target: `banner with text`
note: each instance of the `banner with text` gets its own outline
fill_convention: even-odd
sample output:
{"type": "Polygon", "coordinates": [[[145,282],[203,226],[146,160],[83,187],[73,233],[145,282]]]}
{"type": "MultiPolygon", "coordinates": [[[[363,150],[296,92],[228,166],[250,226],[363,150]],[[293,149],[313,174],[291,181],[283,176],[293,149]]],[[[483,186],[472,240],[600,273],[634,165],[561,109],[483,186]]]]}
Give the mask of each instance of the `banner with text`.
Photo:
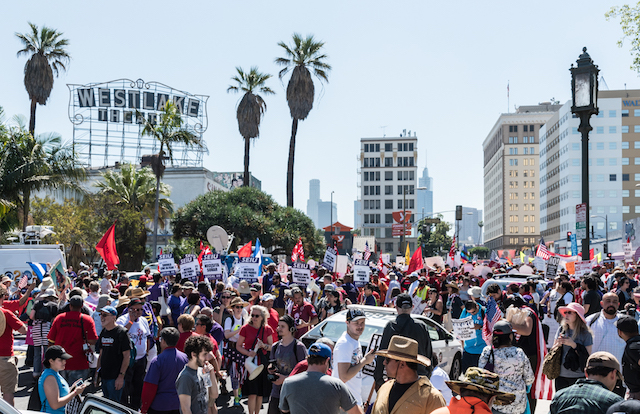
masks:
{"type": "Polygon", "coordinates": [[[241,280],[246,280],[249,284],[258,282],[258,278],[260,262],[260,257],[241,257],[238,262],[236,266],[236,276],[241,280]]]}
{"type": "Polygon", "coordinates": [[[371,270],[369,267],[367,260],[355,260],[353,269],[354,279],[354,283],[356,287],[362,287],[368,283],[370,279],[371,270]]]}
{"type": "Polygon", "coordinates": [[[590,273],[592,268],[590,259],[585,261],[576,261],[575,264],[575,276],[580,277],[590,273]]]}
{"type": "Polygon", "coordinates": [[[222,280],[223,273],[222,266],[222,262],[219,254],[208,254],[203,256],[202,260],[203,268],[203,274],[207,279],[211,281],[215,281],[222,280]]]}
{"type": "Polygon", "coordinates": [[[168,254],[164,254],[158,255],[158,267],[160,272],[162,276],[176,275],[176,266],[172,252],[168,254]]]}
{"type": "Polygon", "coordinates": [[[194,285],[197,285],[199,277],[199,267],[197,259],[197,256],[193,255],[187,254],[180,261],[180,269],[182,280],[188,280],[194,283],[194,285]]]}
{"type": "Polygon", "coordinates": [[[301,286],[305,286],[309,285],[311,281],[310,272],[310,266],[305,263],[293,263],[291,267],[291,272],[292,282],[301,286]]]}
{"type": "Polygon", "coordinates": [[[322,264],[322,266],[326,268],[328,271],[332,272],[334,271],[337,259],[337,250],[332,247],[328,247],[326,250],[322,264]]]}

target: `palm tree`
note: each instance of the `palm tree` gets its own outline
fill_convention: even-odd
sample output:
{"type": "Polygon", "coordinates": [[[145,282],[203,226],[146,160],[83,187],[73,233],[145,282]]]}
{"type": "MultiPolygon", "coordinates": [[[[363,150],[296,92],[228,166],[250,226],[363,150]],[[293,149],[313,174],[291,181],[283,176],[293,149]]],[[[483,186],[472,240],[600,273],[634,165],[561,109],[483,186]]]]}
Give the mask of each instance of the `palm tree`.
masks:
{"type": "MultiPolygon", "coordinates": [[[[154,219],[154,214],[156,187],[156,177],[152,170],[148,168],[136,169],[135,165],[129,163],[121,164],[118,171],[112,170],[105,171],[102,175],[104,182],[97,183],[97,187],[104,193],[108,195],[114,195],[118,200],[115,204],[122,205],[126,205],[143,214],[144,217],[150,221],[154,219]]],[[[165,220],[170,218],[173,211],[173,204],[171,200],[167,198],[163,198],[159,200],[159,225],[163,230],[165,226],[165,220]]],[[[170,197],[170,189],[168,185],[161,183],[160,188],[160,194],[166,197],[170,197]]]]}
{"type": "Polygon", "coordinates": [[[254,92],[260,92],[266,94],[272,94],[276,93],[264,84],[272,75],[260,73],[257,67],[251,67],[249,73],[245,73],[241,67],[236,67],[237,75],[231,79],[237,83],[228,87],[227,92],[244,92],[243,97],[238,106],[236,115],[240,134],[245,139],[244,167],[243,186],[250,186],[249,162],[250,140],[259,137],[259,128],[262,116],[266,110],[266,104],[262,97],[254,92]]]}
{"type": "Polygon", "coordinates": [[[22,55],[30,55],[24,69],[24,84],[31,102],[29,132],[34,136],[36,115],[36,104],[45,105],[50,95],[53,86],[54,76],[58,76],[60,70],[66,71],[66,65],[71,58],[65,49],[70,41],[61,37],[63,33],[44,26],[40,32],[37,26],[29,22],[31,32],[25,34],[15,33],[22,43],[23,48],[17,52],[18,57],[22,55]]]}
{"type": "Polygon", "coordinates": [[[152,156],[151,166],[156,178],[156,188],[154,214],[154,237],[153,252],[154,258],[157,253],[157,235],[159,208],[160,186],[162,177],[165,170],[164,162],[165,158],[165,148],[168,153],[168,159],[173,162],[173,144],[183,144],[188,148],[198,147],[199,148],[205,148],[205,144],[200,136],[184,128],[181,114],[178,108],[172,101],[168,101],[163,108],[157,123],[152,123],[138,112],[138,117],[142,119],[143,125],[142,135],[154,137],[160,142],[160,151],[152,156]]]}
{"type": "Polygon", "coordinates": [[[284,49],[286,57],[275,58],[275,63],[284,67],[278,75],[281,80],[292,69],[292,74],[288,83],[286,98],[289,106],[292,119],[292,130],[289,151],[287,175],[287,207],[293,207],[293,178],[296,134],[299,120],[305,120],[313,106],[314,96],[314,85],[309,68],[320,82],[328,82],[328,73],[332,67],[324,61],[328,57],[321,52],[325,42],[315,40],[312,34],[303,39],[298,33],[294,33],[292,47],[281,41],[277,44],[284,49]]]}

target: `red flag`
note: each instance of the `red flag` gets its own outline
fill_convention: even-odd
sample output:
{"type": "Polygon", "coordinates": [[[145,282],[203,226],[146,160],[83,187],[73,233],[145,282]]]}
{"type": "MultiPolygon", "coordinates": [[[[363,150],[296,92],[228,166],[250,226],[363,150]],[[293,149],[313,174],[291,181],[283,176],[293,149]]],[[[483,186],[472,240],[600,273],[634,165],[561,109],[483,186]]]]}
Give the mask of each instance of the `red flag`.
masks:
{"type": "Polygon", "coordinates": [[[238,257],[250,257],[252,253],[252,243],[250,240],[249,242],[239,249],[237,253],[238,255],[238,257]]]}
{"type": "Polygon", "coordinates": [[[212,252],[209,246],[204,246],[204,245],[202,241],[200,241],[200,250],[201,250],[198,257],[198,261],[199,263],[200,269],[203,269],[202,263],[202,259],[205,254],[212,254],[212,252]]]}
{"type": "Polygon", "coordinates": [[[291,261],[295,263],[298,259],[298,258],[303,262],[305,261],[303,245],[302,244],[301,238],[300,237],[297,243],[294,247],[291,256],[291,261]]]}
{"type": "Polygon", "coordinates": [[[96,249],[107,265],[109,270],[116,270],[116,265],[120,263],[118,255],[116,250],[115,237],[115,227],[116,221],[107,231],[96,246],[96,249]]]}
{"type": "Polygon", "coordinates": [[[421,246],[419,246],[411,257],[409,265],[407,272],[409,274],[413,272],[421,269],[424,267],[424,263],[422,257],[422,253],[421,246]]]}

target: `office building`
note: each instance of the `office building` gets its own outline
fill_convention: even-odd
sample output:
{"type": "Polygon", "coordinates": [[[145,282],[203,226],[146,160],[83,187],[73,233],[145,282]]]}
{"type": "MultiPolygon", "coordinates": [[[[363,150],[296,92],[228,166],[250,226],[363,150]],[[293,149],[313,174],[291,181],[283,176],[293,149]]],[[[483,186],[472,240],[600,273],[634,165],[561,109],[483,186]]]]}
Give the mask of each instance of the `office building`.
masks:
{"type": "Polygon", "coordinates": [[[484,245],[492,250],[496,249],[523,250],[535,245],[539,240],[539,133],[540,129],[554,114],[561,106],[543,103],[538,105],[519,107],[515,113],[501,114],[483,143],[484,161],[484,245]]]}
{"type": "Polygon", "coordinates": [[[404,253],[404,246],[400,243],[403,226],[410,250],[414,252],[416,245],[416,234],[413,224],[416,213],[417,155],[417,137],[409,132],[403,132],[400,137],[361,138],[360,167],[358,171],[360,194],[359,201],[361,206],[360,223],[361,236],[375,236],[377,245],[383,253],[404,253]],[[408,222],[403,223],[403,211],[411,214],[408,222]]]}
{"type": "Polygon", "coordinates": [[[416,190],[417,204],[417,213],[419,215],[416,221],[433,214],[433,178],[429,176],[426,164],[422,172],[422,176],[418,179],[418,189],[416,190]]]}
{"type": "Polygon", "coordinates": [[[309,180],[309,197],[307,203],[307,216],[309,216],[318,230],[331,225],[331,223],[337,221],[337,204],[330,201],[323,201],[320,197],[320,180],[316,179],[309,180]]]}
{"type": "Polygon", "coordinates": [[[469,245],[478,245],[482,244],[482,226],[478,225],[482,223],[482,210],[463,206],[462,211],[462,218],[458,225],[459,243],[469,245]]]}

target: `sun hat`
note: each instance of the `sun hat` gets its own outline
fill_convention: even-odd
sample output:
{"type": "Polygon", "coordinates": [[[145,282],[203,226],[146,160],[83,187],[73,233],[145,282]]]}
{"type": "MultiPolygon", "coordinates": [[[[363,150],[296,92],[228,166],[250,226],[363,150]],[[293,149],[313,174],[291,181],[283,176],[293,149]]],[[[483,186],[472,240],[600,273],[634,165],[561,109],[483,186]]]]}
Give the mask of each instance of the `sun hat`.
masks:
{"type": "Polygon", "coordinates": [[[516,399],[514,394],[499,391],[499,375],[484,369],[476,367],[470,367],[467,370],[462,381],[444,381],[455,394],[461,394],[461,390],[465,389],[482,393],[489,395],[496,396],[495,405],[506,405],[511,403],[516,399]]]}
{"type": "Polygon", "coordinates": [[[0,282],[0,284],[4,284],[8,282],[11,283],[13,282],[11,278],[7,276],[4,276],[0,282]]]}
{"type": "Polygon", "coordinates": [[[361,309],[355,308],[351,308],[347,311],[346,320],[349,322],[356,321],[362,319],[366,319],[366,317],[364,313],[361,309]]]}
{"type": "Polygon", "coordinates": [[[468,294],[473,297],[477,299],[481,297],[481,293],[482,291],[480,287],[474,286],[468,290],[468,294]]]}
{"type": "MultiPolygon", "coordinates": [[[[250,288],[249,283],[245,280],[241,280],[243,281],[240,281],[237,289],[240,294],[249,294],[250,292],[250,288]]],[[[182,286],[186,288],[184,285],[182,286]]]]}
{"type": "Polygon", "coordinates": [[[36,300],[40,300],[48,298],[56,298],[57,300],[58,296],[56,294],[54,289],[49,288],[49,289],[42,290],[36,297],[36,300]]]}
{"type": "Polygon", "coordinates": [[[456,282],[451,282],[447,284],[446,283],[446,287],[451,287],[451,288],[459,291],[459,287],[456,282]]]}
{"type": "Polygon", "coordinates": [[[250,304],[249,303],[244,301],[239,297],[234,297],[231,301],[229,305],[229,307],[233,308],[233,307],[237,305],[242,305],[240,306],[244,307],[250,304]]]}
{"type": "Polygon", "coordinates": [[[585,315],[585,311],[583,306],[575,302],[571,302],[566,306],[562,306],[558,308],[558,312],[562,314],[562,316],[564,316],[566,311],[572,311],[578,314],[579,317],[586,323],[585,315]]]}
{"type": "Polygon", "coordinates": [[[594,353],[590,355],[587,361],[586,365],[586,369],[600,367],[604,367],[617,370],[617,377],[622,380],[622,375],[620,371],[620,365],[616,357],[608,352],[600,351],[594,353]]]}
{"type": "Polygon", "coordinates": [[[146,291],[140,287],[136,287],[131,289],[127,295],[130,299],[137,298],[142,299],[150,295],[150,292],[146,291]]]}
{"type": "Polygon", "coordinates": [[[183,289],[195,289],[195,285],[190,281],[186,281],[186,282],[182,284],[183,289]]]}
{"type": "Polygon", "coordinates": [[[389,345],[387,349],[377,351],[376,354],[383,357],[402,361],[418,363],[425,366],[431,366],[431,359],[418,354],[418,342],[413,339],[397,335],[391,337],[389,345]]]}

